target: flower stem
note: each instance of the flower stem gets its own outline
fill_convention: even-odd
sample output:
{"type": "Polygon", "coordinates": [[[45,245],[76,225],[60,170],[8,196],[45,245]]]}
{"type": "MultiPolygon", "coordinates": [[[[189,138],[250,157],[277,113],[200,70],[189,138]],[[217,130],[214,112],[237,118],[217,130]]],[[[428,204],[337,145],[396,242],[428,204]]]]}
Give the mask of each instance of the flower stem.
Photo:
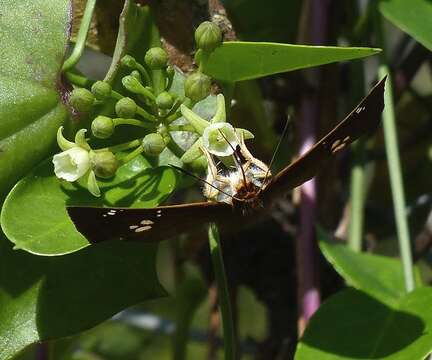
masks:
{"type": "Polygon", "coordinates": [[[150,130],[154,130],[155,129],[154,125],[147,123],[137,119],[130,119],[120,118],[116,118],[112,120],[115,126],[120,125],[130,125],[145,128],[150,130]]]}
{"type": "Polygon", "coordinates": [[[120,100],[120,99],[124,98],[124,96],[118,92],[114,90],[112,90],[111,93],[111,97],[116,100],[120,100]]]}
{"type": "Polygon", "coordinates": [[[120,165],[123,165],[127,163],[133,159],[141,154],[144,150],[143,146],[141,145],[139,145],[136,149],[131,152],[126,156],[119,161],[120,165]]]}
{"type": "Polygon", "coordinates": [[[231,305],[228,289],[228,285],[224,268],[223,258],[218,229],[217,225],[214,223],[210,223],[208,233],[210,249],[214,272],[218,290],[219,305],[222,319],[223,331],[224,334],[225,360],[236,360],[236,344],[235,333],[232,314],[231,305]]]}
{"type": "Polygon", "coordinates": [[[141,116],[147,120],[154,122],[158,121],[157,120],[157,118],[146,111],[146,110],[139,106],[137,106],[137,114],[141,116]]]}
{"type": "Polygon", "coordinates": [[[386,84],[385,95],[384,93],[385,107],[383,113],[383,121],[385,145],[387,157],[395,216],[396,220],[396,226],[404,273],[405,281],[405,285],[407,292],[414,290],[415,286],[413,270],[413,264],[410,238],[405,210],[405,200],[403,183],[399,152],[396,126],[395,121],[395,112],[393,99],[392,82],[390,75],[390,71],[385,58],[385,43],[383,33],[383,24],[382,17],[376,12],[376,22],[380,44],[384,51],[380,58],[380,65],[378,70],[378,74],[380,78],[386,75],[388,76],[386,84]]]}
{"type": "Polygon", "coordinates": [[[141,140],[137,139],[124,143],[108,147],[97,149],[93,150],[96,152],[100,152],[108,150],[114,153],[121,151],[122,151],[137,147],[138,146],[141,144],[141,140]]]}
{"type": "Polygon", "coordinates": [[[75,46],[69,58],[65,61],[61,70],[65,71],[71,68],[77,64],[83,52],[85,45],[87,37],[88,32],[90,28],[91,22],[92,17],[96,3],[96,0],[87,0],[86,6],[84,12],[81,22],[79,31],[76,40],[75,46]]]}
{"type": "Polygon", "coordinates": [[[151,78],[149,74],[149,71],[141,64],[137,62],[136,67],[136,68],[141,74],[144,78],[144,80],[148,86],[152,86],[152,82],[151,78]]]}
{"type": "Polygon", "coordinates": [[[86,77],[72,72],[70,71],[68,71],[64,73],[64,75],[68,81],[74,85],[87,88],[91,86],[94,82],[86,77]]]}

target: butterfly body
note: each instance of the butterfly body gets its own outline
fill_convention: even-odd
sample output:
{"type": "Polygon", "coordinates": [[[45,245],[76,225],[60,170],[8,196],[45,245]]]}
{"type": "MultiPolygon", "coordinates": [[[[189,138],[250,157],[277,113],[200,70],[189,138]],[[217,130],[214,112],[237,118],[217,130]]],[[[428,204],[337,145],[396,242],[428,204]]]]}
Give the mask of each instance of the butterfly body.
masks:
{"type": "Polygon", "coordinates": [[[201,226],[210,222],[217,222],[222,229],[238,229],[242,226],[256,221],[268,213],[274,203],[286,195],[289,191],[310,179],[338,152],[357,139],[374,131],[379,125],[384,104],[383,100],[385,77],[374,86],[370,92],[349,115],[306,153],[274,176],[272,176],[266,164],[253,157],[242,142],[236,151],[239,159],[236,170],[227,173],[219,171],[212,158],[208,156],[209,164],[207,183],[212,185],[205,186],[204,194],[213,201],[159,207],[148,209],[77,207],[68,207],[67,209],[77,229],[92,243],[116,238],[144,242],[153,242],[167,239],[199,230],[201,226]]]}

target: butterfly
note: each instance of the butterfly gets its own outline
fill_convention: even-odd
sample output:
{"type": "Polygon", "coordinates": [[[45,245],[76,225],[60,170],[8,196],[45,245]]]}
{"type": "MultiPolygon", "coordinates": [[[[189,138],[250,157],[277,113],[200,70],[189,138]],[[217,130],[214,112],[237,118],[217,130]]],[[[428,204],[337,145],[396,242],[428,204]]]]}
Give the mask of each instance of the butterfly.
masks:
{"type": "MultiPolygon", "coordinates": [[[[374,86],[366,97],[335,127],[303,155],[272,177],[267,166],[249,153],[243,142],[235,152],[240,170],[227,175],[221,173],[214,167],[207,172],[212,176],[206,180],[207,192],[211,192],[209,187],[213,188],[214,201],[191,203],[156,207],[149,209],[69,206],[67,210],[78,231],[84,235],[90,242],[99,242],[113,239],[130,240],[144,242],[154,242],[172,238],[184,233],[195,232],[208,222],[215,222],[221,227],[222,231],[226,228],[238,228],[240,224],[250,223],[268,212],[274,204],[291,190],[310,179],[336,154],[361,136],[372,133],[379,125],[384,105],[384,91],[386,76],[374,86]]],[[[208,157],[210,167],[214,166],[214,162],[208,157]]]]}

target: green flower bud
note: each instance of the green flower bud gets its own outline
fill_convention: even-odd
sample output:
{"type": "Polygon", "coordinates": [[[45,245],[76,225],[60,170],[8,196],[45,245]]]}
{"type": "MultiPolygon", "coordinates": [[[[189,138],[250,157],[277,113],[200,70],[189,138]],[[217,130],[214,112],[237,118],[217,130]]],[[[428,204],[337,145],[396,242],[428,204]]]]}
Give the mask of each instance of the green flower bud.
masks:
{"type": "Polygon", "coordinates": [[[143,142],[142,140],[142,145],[146,154],[152,156],[157,156],[165,149],[166,145],[163,136],[158,133],[150,133],[144,137],[143,142]]]}
{"type": "Polygon", "coordinates": [[[121,118],[134,118],[135,115],[137,110],[137,106],[134,100],[128,97],[126,97],[121,99],[116,103],[115,108],[116,114],[121,118]]]}
{"type": "Polygon", "coordinates": [[[208,52],[212,51],[222,43],[222,34],[220,28],[214,23],[209,21],[205,21],[199,25],[195,32],[195,40],[197,48],[201,49],[208,52]]]}
{"type": "Polygon", "coordinates": [[[173,106],[174,100],[173,96],[168,92],[164,91],[157,96],[156,101],[157,106],[161,109],[169,109],[173,106]]]}
{"type": "Polygon", "coordinates": [[[185,81],[184,86],[185,95],[192,100],[196,102],[200,101],[207,97],[210,93],[211,83],[211,79],[206,75],[200,72],[195,72],[187,77],[185,81]]]}
{"type": "Polygon", "coordinates": [[[95,152],[91,152],[91,160],[90,158],[92,168],[96,176],[103,178],[110,178],[114,176],[117,170],[118,166],[118,161],[114,154],[107,150],[108,151],[95,152]]]}
{"type": "Polygon", "coordinates": [[[134,69],[137,65],[137,62],[134,57],[133,57],[129,55],[124,55],[121,60],[121,64],[126,67],[134,69]]]}
{"type": "Polygon", "coordinates": [[[76,88],[71,93],[69,101],[73,108],[77,110],[79,112],[86,112],[90,111],[95,99],[94,95],[88,90],[84,88],[76,88]]]}
{"type": "Polygon", "coordinates": [[[144,57],[145,62],[150,68],[154,70],[158,70],[163,68],[167,66],[168,58],[166,51],[159,47],[154,47],[149,49],[145,55],[145,59],[144,57]]]}
{"type": "Polygon", "coordinates": [[[122,83],[125,88],[129,91],[133,93],[140,93],[143,87],[143,86],[140,82],[135,76],[129,75],[122,78],[122,83]]]}
{"type": "Polygon", "coordinates": [[[140,83],[141,81],[141,76],[138,70],[133,70],[130,75],[131,76],[135,77],[140,83]]]}
{"type": "Polygon", "coordinates": [[[114,132],[114,130],[115,126],[113,121],[110,117],[102,116],[98,116],[92,121],[91,128],[92,134],[97,138],[102,139],[106,139],[110,137],[114,132]]]}
{"type": "Polygon", "coordinates": [[[97,81],[92,85],[91,90],[94,96],[97,100],[105,100],[110,97],[112,91],[112,87],[111,86],[108,82],[102,81],[97,81]]]}

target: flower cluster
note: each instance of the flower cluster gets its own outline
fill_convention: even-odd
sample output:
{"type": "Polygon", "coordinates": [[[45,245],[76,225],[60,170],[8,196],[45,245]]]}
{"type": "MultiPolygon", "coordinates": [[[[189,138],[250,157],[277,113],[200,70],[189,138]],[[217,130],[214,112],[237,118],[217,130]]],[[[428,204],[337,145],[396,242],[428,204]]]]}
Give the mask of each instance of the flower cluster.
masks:
{"type": "MultiPolygon", "coordinates": [[[[92,149],[85,137],[86,129],[77,131],[74,143],[65,139],[61,127],[58,132],[57,141],[62,152],[53,157],[55,175],[59,178],[71,182],[87,177],[87,188],[94,196],[101,196],[96,178],[109,178],[115,175],[118,167],[126,163],[142,153],[150,157],[157,157],[168,147],[171,152],[178,156],[185,165],[201,164],[206,166],[206,159],[203,154],[203,148],[213,155],[224,158],[232,155],[241,138],[246,139],[254,137],[249,131],[235,128],[226,122],[224,95],[217,95],[217,110],[212,119],[207,121],[191,110],[195,104],[209,96],[211,87],[211,78],[201,71],[201,66],[184,80],[184,96],[180,96],[172,89],[176,72],[168,63],[168,54],[160,46],[147,50],[142,63],[129,55],[125,55],[119,63],[127,73],[121,80],[122,88],[113,90],[111,83],[106,81],[95,81],[89,89],[77,87],[70,94],[70,105],[76,112],[87,114],[92,120],[90,128],[92,136],[97,139],[107,140],[114,139],[117,127],[126,125],[137,127],[139,137],[126,143],[113,145],[102,149],[92,149]],[[181,149],[171,136],[174,131],[186,131],[198,135],[197,140],[187,149],[181,149]],[[131,151],[126,155],[118,159],[118,151],[131,151]],[[176,122],[182,115],[188,124],[176,122]],[[112,107],[112,114],[106,110],[112,107]]],[[[221,44],[222,36],[218,26],[210,22],[204,22],[196,29],[195,38],[198,49],[196,56],[200,64],[207,59],[209,54],[221,44]]]]}

